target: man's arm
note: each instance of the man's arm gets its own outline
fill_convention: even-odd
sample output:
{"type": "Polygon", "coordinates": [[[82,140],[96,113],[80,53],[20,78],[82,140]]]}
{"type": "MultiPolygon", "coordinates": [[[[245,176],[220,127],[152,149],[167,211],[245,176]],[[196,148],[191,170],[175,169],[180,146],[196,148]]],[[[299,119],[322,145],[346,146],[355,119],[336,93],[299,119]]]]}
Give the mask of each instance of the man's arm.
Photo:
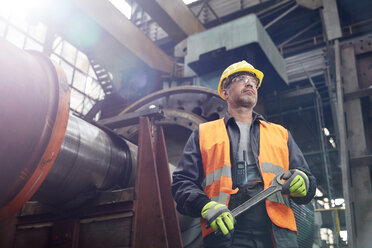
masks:
{"type": "Polygon", "coordinates": [[[301,151],[298,146],[295,142],[290,132],[288,130],[288,142],[287,142],[289,153],[289,169],[298,169],[305,173],[308,177],[309,181],[309,188],[305,197],[292,197],[292,198],[296,204],[306,204],[310,202],[313,198],[315,194],[316,188],[316,180],[315,178],[310,171],[309,167],[301,151]]]}
{"type": "Polygon", "coordinates": [[[182,214],[193,217],[201,217],[201,213],[203,208],[210,200],[204,192],[202,188],[203,174],[203,167],[199,143],[199,130],[198,128],[193,131],[186,144],[181,158],[177,167],[173,174],[172,189],[172,193],[177,205],[177,210],[182,214]]]}

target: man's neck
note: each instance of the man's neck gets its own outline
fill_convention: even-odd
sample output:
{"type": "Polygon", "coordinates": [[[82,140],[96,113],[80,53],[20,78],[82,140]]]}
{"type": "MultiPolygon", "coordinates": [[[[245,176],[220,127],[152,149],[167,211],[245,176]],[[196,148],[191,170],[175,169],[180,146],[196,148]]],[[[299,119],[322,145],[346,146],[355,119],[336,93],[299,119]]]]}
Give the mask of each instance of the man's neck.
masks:
{"type": "Polygon", "coordinates": [[[229,113],[233,118],[234,116],[235,121],[244,123],[249,124],[253,123],[252,122],[253,116],[253,109],[251,108],[247,108],[243,107],[233,108],[229,106],[228,109],[229,113]]]}

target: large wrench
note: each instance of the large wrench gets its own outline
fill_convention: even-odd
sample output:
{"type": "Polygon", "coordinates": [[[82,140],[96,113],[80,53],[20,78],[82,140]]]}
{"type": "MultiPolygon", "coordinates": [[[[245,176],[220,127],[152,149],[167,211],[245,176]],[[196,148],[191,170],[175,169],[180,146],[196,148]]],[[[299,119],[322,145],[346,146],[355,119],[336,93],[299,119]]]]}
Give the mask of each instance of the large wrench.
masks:
{"type": "Polygon", "coordinates": [[[257,204],[264,200],[268,197],[277,192],[282,190],[282,187],[284,183],[284,182],[280,180],[283,178],[284,173],[278,175],[272,180],[272,184],[267,188],[246,201],[234,209],[230,211],[234,218],[235,218],[257,204]]]}
{"type": "MultiPolygon", "coordinates": [[[[282,181],[284,173],[282,173],[274,177],[270,186],[264,190],[260,192],[237,207],[234,209],[230,211],[234,219],[238,216],[251,208],[267,198],[268,197],[277,192],[281,191],[284,184],[284,182],[282,181]]],[[[228,233],[225,238],[230,240],[231,236],[231,233],[228,233]]],[[[222,233],[220,230],[216,230],[216,235],[222,235],[222,233]]]]}

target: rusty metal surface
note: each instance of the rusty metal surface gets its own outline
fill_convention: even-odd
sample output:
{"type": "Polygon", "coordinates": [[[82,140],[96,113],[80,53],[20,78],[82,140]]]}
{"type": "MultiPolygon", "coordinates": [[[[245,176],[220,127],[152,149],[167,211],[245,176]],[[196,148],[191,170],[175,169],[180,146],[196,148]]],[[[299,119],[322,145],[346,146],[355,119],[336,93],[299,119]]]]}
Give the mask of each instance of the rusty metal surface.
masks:
{"type": "Polygon", "coordinates": [[[64,73],[46,57],[40,53],[22,51],[4,40],[0,40],[0,77],[1,81],[0,88],[2,95],[0,103],[0,114],[1,118],[0,127],[0,156],[1,160],[0,173],[0,220],[8,217],[15,213],[35,192],[48,173],[58,153],[64,134],[68,117],[69,90],[64,73]]]}
{"type": "Polygon", "coordinates": [[[68,219],[62,220],[55,222],[52,228],[50,247],[51,248],[78,248],[80,223],[78,218],[71,218],[73,219],[68,219]]]}
{"type": "Polygon", "coordinates": [[[157,172],[159,179],[159,184],[163,209],[165,225],[169,244],[169,247],[182,247],[182,240],[179,223],[177,216],[176,208],[175,203],[172,196],[171,189],[170,184],[171,186],[170,170],[168,164],[168,159],[163,129],[160,127],[155,128],[155,144],[156,164],[157,172]]]}
{"type": "MultiPolygon", "coordinates": [[[[156,92],[141,99],[130,106],[120,113],[123,114],[142,111],[155,106],[161,108],[164,112],[165,118],[154,123],[158,126],[162,126],[164,131],[167,149],[169,166],[171,173],[176,167],[185,144],[190,134],[199,124],[212,119],[222,118],[227,110],[227,104],[218,95],[216,91],[204,87],[192,86],[183,86],[166,89],[156,92]]],[[[178,216],[183,238],[183,245],[186,247],[195,247],[199,245],[202,239],[201,235],[200,220],[197,218],[192,218],[179,214],[178,216]]],[[[137,144],[138,126],[132,126],[115,130],[121,135],[137,144]]]]}
{"type": "Polygon", "coordinates": [[[135,193],[134,214],[132,238],[132,247],[168,247],[166,227],[164,221],[164,216],[159,186],[159,180],[156,168],[156,162],[151,126],[148,118],[141,116],[140,123],[138,159],[137,174],[136,178],[135,193]]]}
{"type": "Polygon", "coordinates": [[[5,221],[0,223],[0,247],[5,248],[12,248],[14,247],[15,235],[16,232],[17,218],[14,216],[5,221]]]}

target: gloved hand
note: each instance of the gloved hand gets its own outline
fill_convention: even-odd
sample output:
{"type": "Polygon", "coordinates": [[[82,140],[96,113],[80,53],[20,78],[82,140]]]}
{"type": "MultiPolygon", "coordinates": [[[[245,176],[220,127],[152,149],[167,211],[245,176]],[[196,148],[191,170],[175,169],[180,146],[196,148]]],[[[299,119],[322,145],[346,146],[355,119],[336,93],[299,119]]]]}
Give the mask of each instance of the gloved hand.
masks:
{"type": "Polygon", "coordinates": [[[208,203],[203,207],[201,215],[208,223],[213,229],[215,231],[221,230],[221,232],[225,235],[229,235],[230,233],[234,228],[234,219],[228,208],[223,204],[213,201],[212,201],[208,203]]]}
{"type": "Polygon", "coordinates": [[[284,183],[282,191],[283,194],[288,194],[293,197],[302,197],[306,196],[307,193],[309,188],[309,181],[308,177],[305,173],[300,170],[296,169],[292,169],[288,171],[283,175],[283,179],[288,180],[284,183]]]}

